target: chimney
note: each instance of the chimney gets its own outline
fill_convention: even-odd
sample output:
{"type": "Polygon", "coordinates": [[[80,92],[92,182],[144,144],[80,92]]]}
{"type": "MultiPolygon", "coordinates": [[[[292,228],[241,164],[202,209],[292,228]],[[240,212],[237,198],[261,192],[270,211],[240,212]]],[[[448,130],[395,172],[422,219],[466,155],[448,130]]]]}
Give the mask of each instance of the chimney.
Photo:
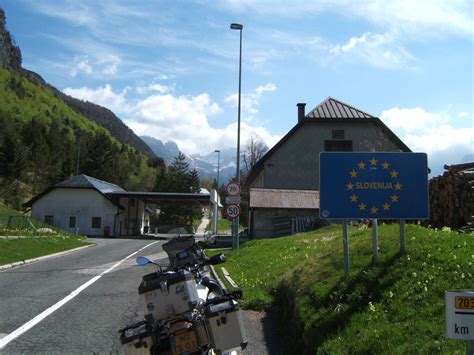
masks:
{"type": "Polygon", "coordinates": [[[305,107],[306,103],[297,103],[298,111],[298,123],[301,123],[303,120],[305,116],[305,107]]]}

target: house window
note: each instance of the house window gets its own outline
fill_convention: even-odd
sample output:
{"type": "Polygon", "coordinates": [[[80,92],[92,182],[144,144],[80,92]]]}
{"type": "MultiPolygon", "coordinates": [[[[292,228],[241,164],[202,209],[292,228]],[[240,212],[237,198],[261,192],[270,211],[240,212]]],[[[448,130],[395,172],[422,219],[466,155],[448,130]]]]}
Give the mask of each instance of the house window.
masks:
{"type": "Polygon", "coordinates": [[[344,139],[344,130],[332,130],[332,139],[344,139]]]}
{"type": "Polygon", "coordinates": [[[95,229],[100,229],[101,227],[101,217],[92,217],[92,228],[95,229]]]}
{"type": "Polygon", "coordinates": [[[75,228],[76,226],[76,217],[74,216],[70,216],[69,221],[69,228],[75,228]]]}
{"type": "Polygon", "coordinates": [[[353,151],[352,145],[352,141],[350,140],[326,140],[325,143],[325,151],[353,151]]]}
{"type": "Polygon", "coordinates": [[[44,221],[45,223],[50,225],[54,225],[54,216],[48,215],[46,215],[44,219],[44,221]]]}

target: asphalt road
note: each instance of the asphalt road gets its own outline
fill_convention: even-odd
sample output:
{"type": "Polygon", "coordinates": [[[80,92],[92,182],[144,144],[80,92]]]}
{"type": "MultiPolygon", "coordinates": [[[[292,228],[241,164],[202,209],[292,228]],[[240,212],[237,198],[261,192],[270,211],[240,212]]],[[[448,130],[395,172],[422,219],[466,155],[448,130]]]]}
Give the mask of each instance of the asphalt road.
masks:
{"type": "MultiPolygon", "coordinates": [[[[122,353],[118,329],[143,319],[143,312],[140,306],[137,289],[143,275],[154,270],[155,266],[149,265],[140,267],[135,265],[135,258],[143,255],[166,264],[166,257],[161,247],[164,241],[113,239],[91,239],[98,245],[62,256],[6,270],[0,272],[0,354],[23,354],[122,353]],[[144,249],[125,260],[124,259],[144,247],[144,249]]],[[[273,320],[265,314],[245,311],[243,315],[250,344],[245,354],[277,354],[279,348],[273,320]]]]}
{"type": "MultiPolygon", "coordinates": [[[[144,315],[139,305],[137,288],[143,274],[153,271],[154,265],[140,267],[135,265],[135,258],[140,255],[157,257],[162,256],[162,240],[149,246],[101,277],[69,301],[54,311],[31,328],[8,343],[0,350],[1,354],[34,353],[62,354],[69,353],[107,353],[122,352],[118,334],[120,328],[139,320],[144,315]]],[[[108,239],[104,240],[97,239],[95,246],[60,257],[49,259],[0,272],[0,347],[6,335],[13,332],[65,298],[72,292],[93,279],[135,251],[154,242],[147,240],[108,239]]]]}

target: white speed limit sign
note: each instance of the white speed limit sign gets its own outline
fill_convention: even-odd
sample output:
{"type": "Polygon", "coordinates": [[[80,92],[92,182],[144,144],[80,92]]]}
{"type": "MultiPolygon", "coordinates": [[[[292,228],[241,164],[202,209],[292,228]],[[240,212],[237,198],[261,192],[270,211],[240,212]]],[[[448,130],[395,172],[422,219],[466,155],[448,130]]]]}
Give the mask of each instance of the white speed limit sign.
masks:
{"type": "Polygon", "coordinates": [[[229,204],[231,205],[227,205],[226,209],[226,213],[229,218],[235,218],[239,216],[240,214],[240,209],[239,205],[233,204],[229,204]]]}
{"type": "Polygon", "coordinates": [[[228,183],[226,187],[226,191],[227,195],[232,196],[236,196],[240,194],[240,190],[241,190],[240,186],[241,185],[236,182],[234,182],[232,181],[228,183]]]}

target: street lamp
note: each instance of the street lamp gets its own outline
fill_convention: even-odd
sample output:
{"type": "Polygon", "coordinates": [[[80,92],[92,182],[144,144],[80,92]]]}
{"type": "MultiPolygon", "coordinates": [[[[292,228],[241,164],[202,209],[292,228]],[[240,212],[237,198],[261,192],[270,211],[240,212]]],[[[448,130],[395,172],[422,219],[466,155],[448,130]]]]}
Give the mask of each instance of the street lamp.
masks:
{"type": "MultiPolygon", "coordinates": [[[[238,101],[238,120],[237,143],[237,162],[236,181],[240,186],[240,124],[241,118],[240,120],[241,114],[241,74],[242,52],[242,31],[243,27],[241,24],[233,23],[229,26],[233,30],[240,30],[240,40],[239,63],[239,78],[238,101]]],[[[235,230],[235,248],[239,250],[239,216],[234,218],[235,230]]]]}
{"type": "Polygon", "coordinates": [[[217,235],[218,229],[217,227],[218,223],[218,214],[219,194],[219,182],[220,162],[220,150],[215,150],[216,153],[218,153],[218,158],[217,163],[218,161],[217,170],[217,184],[216,189],[217,195],[217,199],[216,203],[214,207],[214,235],[217,235]]]}

